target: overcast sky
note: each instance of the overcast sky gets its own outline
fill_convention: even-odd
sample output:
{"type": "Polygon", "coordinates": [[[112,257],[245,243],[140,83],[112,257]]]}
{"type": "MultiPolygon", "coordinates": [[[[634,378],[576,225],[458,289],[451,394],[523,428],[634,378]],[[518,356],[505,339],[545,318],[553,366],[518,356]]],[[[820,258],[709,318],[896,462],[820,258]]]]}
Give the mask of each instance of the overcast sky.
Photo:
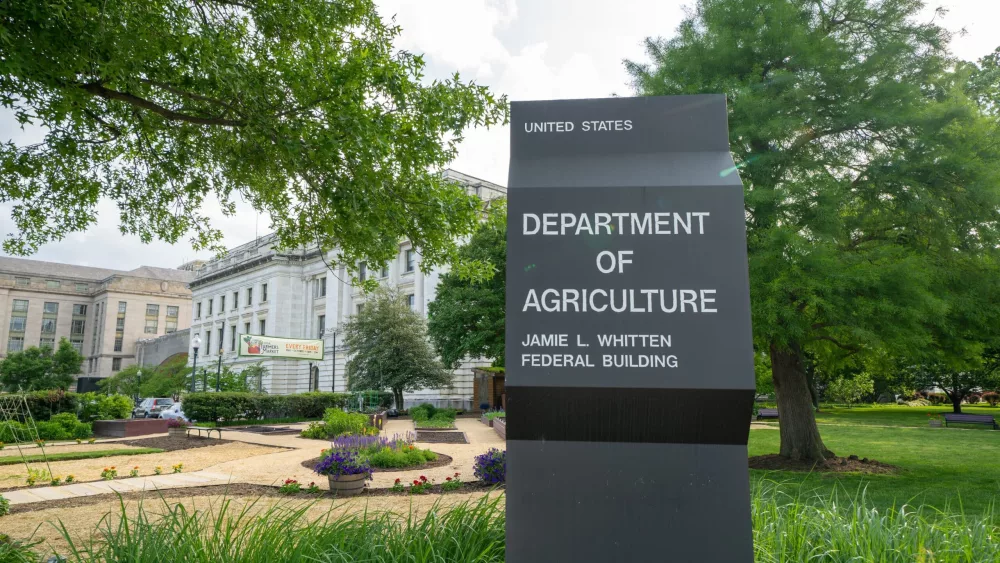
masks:
{"type": "MultiPolygon", "coordinates": [[[[672,36],[688,1],[653,0],[379,0],[380,12],[386,18],[394,14],[404,32],[399,47],[426,54],[429,77],[445,77],[456,71],[516,100],[580,98],[630,94],[627,77],[622,65],[622,59],[643,59],[642,40],[648,36],[672,36]]],[[[188,260],[210,257],[208,253],[194,254],[189,244],[141,243],[137,238],[120,235],[116,207],[109,201],[99,206],[99,224],[87,232],[70,235],[62,241],[43,246],[33,257],[37,259],[127,270],[143,265],[175,267],[188,260]]],[[[1000,19],[1000,0],[942,0],[930,6],[942,6],[950,10],[942,23],[954,32],[964,28],[967,34],[955,38],[951,49],[959,57],[975,61],[1000,45],[995,25],[1000,19]]],[[[509,133],[506,128],[470,131],[453,169],[500,184],[506,184],[509,133]]],[[[239,245],[269,230],[269,220],[242,204],[236,217],[226,218],[208,209],[225,235],[227,247],[239,245]]],[[[40,130],[19,130],[9,113],[0,110],[0,141],[11,139],[20,144],[41,140],[40,130]]],[[[0,237],[14,229],[8,207],[0,206],[0,237]]]]}

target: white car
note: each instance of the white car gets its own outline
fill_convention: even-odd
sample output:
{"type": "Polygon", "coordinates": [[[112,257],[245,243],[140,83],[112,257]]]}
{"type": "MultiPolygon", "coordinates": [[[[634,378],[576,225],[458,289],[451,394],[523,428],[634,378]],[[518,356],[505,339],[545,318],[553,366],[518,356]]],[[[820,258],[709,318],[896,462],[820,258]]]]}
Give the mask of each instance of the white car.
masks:
{"type": "Polygon", "coordinates": [[[160,418],[165,419],[177,419],[182,421],[191,422],[184,414],[181,403],[175,403],[170,407],[162,411],[160,414],[160,418]]]}

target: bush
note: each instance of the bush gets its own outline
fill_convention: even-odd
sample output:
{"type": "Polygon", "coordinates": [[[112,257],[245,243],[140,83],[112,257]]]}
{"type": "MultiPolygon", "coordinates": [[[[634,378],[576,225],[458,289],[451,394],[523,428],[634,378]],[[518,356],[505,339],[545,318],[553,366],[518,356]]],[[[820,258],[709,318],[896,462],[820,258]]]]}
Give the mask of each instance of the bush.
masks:
{"type": "Polygon", "coordinates": [[[369,417],[363,414],[355,413],[348,413],[338,409],[327,409],[324,414],[324,422],[330,437],[339,436],[345,434],[362,434],[370,432],[368,424],[369,417]]]}
{"type": "Polygon", "coordinates": [[[423,421],[435,419],[440,420],[449,420],[454,421],[457,416],[457,411],[454,409],[440,409],[428,403],[425,403],[410,409],[409,414],[414,421],[423,421]]]}
{"type": "Polygon", "coordinates": [[[1000,393],[994,392],[986,392],[982,394],[982,400],[987,403],[991,406],[996,407],[1000,402],[1000,393]]]}
{"type": "Polygon", "coordinates": [[[259,393],[233,392],[221,392],[219,393],[192,393],[185,395],[183,401],[185,414],[190,420],[209,421],[225,421],[244,420],[249,422],[266,419],[295,418],[318,418],[329,408],[343,409],[351,396],[347,394],[316,392],[282,396],[259,393]]]}
{"type": "Polygon", "coordinates": [[[492,448],[484,454],[476,456],[474,464],[474,475],[487,484],[497,484],[505,482],[506,468],[506,451],[492,448]]]}
{"type": "Polygon", "coordinates": [[[976,393],[970,393],[965,399],[968,404],[976,404],[980,403],[981,399],[980,394],[976,393]]]}
{"type": "MultiPolygon", "coordinates": [[[[76,415],[68,413],[61,413],[52,417],[48,423],[58,424],[66,433],[66,438],[49,438],[45,436],[40,436],[43,439],[54,439],[87,438],[92,435],[92,431],[91,424],[82,422],[77,419],[76,415]]],[[[41,427],[38,432],[41,434],[41,427]]]]}
{"type": "Polygon", "coordinates": [[[67,440],[71,438],[71,435],[63,426],[56,422],[46,421],[42,421],[36,423],[39,438],[43,440],[67,440]]]}
{"type": "Polygon", "coordinates": [[[10,502],[2,495],[0,495],[0,517],[5,516],[9,514],[10,508],[10,502]]]}
{"type": "Polygon", "coordinates": [[[58,390],[47,390],[27,393],[24,395],[29,409],[32,416],[36,421],[46,421],[50,419],[52,415],[66,412],[76,414],[78,411],[79,399],[79,395],[75,393],[58,390]]]}
{"type": "Polygon", "coordinates": [[[939,405],[944,404],[947,400],[947,396],[942,393],[937,393],[931,392],[926,395],[927,400],[933,405],[939,405]]]}
{"type": "Polygon", "coordinates": [[[384,468],[399,468],[424,465],[426,462],[435,461],[438,455],[431,451],[414,447],[401,449],[394,449],[390,447],[385,447],[369,456],[369,461],[373,467],[384,468]]]}

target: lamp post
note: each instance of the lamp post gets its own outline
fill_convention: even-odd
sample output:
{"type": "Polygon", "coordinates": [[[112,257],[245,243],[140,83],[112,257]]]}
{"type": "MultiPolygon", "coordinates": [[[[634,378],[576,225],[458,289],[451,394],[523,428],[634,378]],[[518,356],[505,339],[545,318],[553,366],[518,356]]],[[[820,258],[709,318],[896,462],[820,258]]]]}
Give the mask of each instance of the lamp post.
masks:
{"type": "MultiPolygon", "coordinates": [[[[307,380],[309,391],[313,391],[313,363],[310,361],[308,364],[309,369],[308,370],[308,378],[307,380]]],[[[318,387],[316,390],[318,391],[318,387]]]]}
{"type": "Polygon", "coordinates": [[[135,398],[136,407],[139,405],[141,392],[140,393],[141,381],[141,377],[142,375],[141,368],[137,370],[136,378],[137,378],[135,398]]]}
{"type": "Polygon", "coordinates": [[[331,392],[336,392],[335,386],[336,368],[336,362],[337,352],[336,348],[337,332],[336,330],[332,331],[333,339],[332,367],[331,376],[331,392]]]}
{"type": "Polygon", "coordinates": [[[194,356],[193,361],[193,365],[191,383],[191,387],[190,391],[195,393],[195,384],[198,353],[201,343],[201,339],[200,334],[196,333],[192,339],[192,345],[194,356]]]}
{"type": "Polygon", "coordinates": [[[222,356],[224,352],[224,348],[220,346],[219,353],[216,382],[215,388],[216,392],[220,392],[220,382],[221,372],[222,356]]]}

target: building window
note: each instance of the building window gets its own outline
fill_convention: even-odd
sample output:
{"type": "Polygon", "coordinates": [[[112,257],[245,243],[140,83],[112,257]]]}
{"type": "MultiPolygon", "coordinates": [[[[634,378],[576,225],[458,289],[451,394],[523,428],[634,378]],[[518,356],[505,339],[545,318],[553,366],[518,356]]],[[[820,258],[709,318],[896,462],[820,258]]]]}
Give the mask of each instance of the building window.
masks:
{"type": "Polygon", "coordinates": [[[250,322],[246,322],[244,326],[244,334],[248,334],[247,335],[251,334],[250,330],[251,324],[250,322]]]}
{"type": "Polygon", "coordinates": [[[75,350],[79,353],[83,354],[83,340],[81,339],[73,339],[75,340],[71,340],[71,344],[75,350]]]}
{"type": "Polygon", "coordinates": [[[46,287],[49,289],[60,289],[61,285],[60,281],[58,280],[46,280],[46,287]]]}
{"type": "Polygon", "coordinates": [[[326,296],[326,277],[322,277],[314,280],[314,297],[318,298],[326,296]]]}
{"type": "Polygon", "coordinates": [[[219,350],[220,354],[221,355],[223,351],[224,343],[224,328],[219,328],[218,331],[219,350]]]}
{"type": "Polygon", "coordinates": [[[59,304],[55,302],[45,302],[43,308],[43,313],[48,314],[57,314],[58,310],[59,304]]]}
{"type": "Polygon", "coordinates": [[[196,302],[195,317],[196,319],[201,318],[202,303],[198,302],[197,304],[196,302]]]}
{"type": "Polygon", "coordinates": [[[266,332],[266,321],[262,319],[260,320],[259,321],[259,334],[263,336],[266,332]]]}
{"type": "Polygon", "coordinates": [[[119,302],[118,303],[118,314],[122,314],[126,313],[127,302],[121,301],[119,302]]]}
{"type": "Polygon", "coordinates": [[[56,319],[46,318],[42,318],[41,332],[44,334],[54,334],[56,330],[56,319]]]}
{"type": "Polygon", "coordinates": [[[208,299],[207,315],[210,316],[213,314],[213,305],[214,299],[208,299]]]}
{"type": "Polygon", "coordinates": [[[112,359],[112,372],[116,372],[121,370],[122,358],[118,357],[112,359]]]}
{"type": "Polygon", "coordinates": [[[246,305],[248,306],[252,305],[252,302],[253,288],[251,287],[246,289],[246,305]]]}
{"type": "Polygon", "coordinates": [[[220,309],[219,307],[220,314],[224,313],[225,309],[225,301],[226,297],[227,296],[224,295],[220,296],[220,309]]]}
{"type": "Polygon", "coordinates": [[[119,331],[123,331],[124,329],[125,319],[122,317],[120,317],[116,319],[116,330],[119,331]]]}
{"type": "Polygon", "coordinates": [[[76,291],[80,293],[86,293],[88,290],[88,285],[85,283],[76,283],[75,286],[76,291]]]}
{"type": "Polygon", "coordinates": [[[144,334],[156,334],[158,330],[158,320],[154,319],[146,319],[145,321],[144,334]]]}
{"type": "Polygon", "coordinates": [[[10,332],[24,332],[26,325],[26,316],[12,316],[10,324],[10,332]]]}
{"type": "Polygon", "coordinates": [[[231,351],[234,352],[236,351],[237,333],[237,329],[236,325],[230,326],[231,346],[231,351]]]}
{"type": "Polygon", "coordinates": [[[119,336],[115,338],[114,347],[113,351],[117,352],[121,352],[122,351],[123,343],[123,337],[119,336]]]}
{"type": "Polygon", "coordinates": [[[41,348],[45,348],[54,349],[54,345],[55,341],[54,338],[41,338],[39,346],[41,348]]]}
{"type": "Polygon", "coordinates": [[[384,279],[389,277],[389,267],[385,266],[381,268],[380,273],[380,277],[384,279]]]}
{"type": "Polygon", "coordinates": [[[325,315],[319,315],[317,320],[318,334],[317,338],[322,338],[325,331],[325,315]]]}
{"type": "Polygon", "coordinates": [[[73,315],[83,316],[86,315],[87,309],[87,305],[83,304],[73,304],[73,315]]]}
{"type": "Polygon", "coordinates": [[[408,294],[407,297],[407,302],[410,309],[413,310],[415,309],[415,295],[413,294],[408,294]]]}
{"type": "Polygon", "coordinates": [[[362,303],[363,304],[358,304],[356,308],[356,314],[361,314],[364,308],[364,304],[362,303]]]}
{"type": "Polygon", "coordinates": [[[16,277],[15,280],[16,285],[21,286],[26,286],[30,285],[30,278],[22,277],[16,277]]]}
{"type": "Polygon", "coordinates": [[[359,265],[359,276],[358,274],[359,281],[364,282],[367,276],[367,263],[362,261],[359,265]]]}
{"type": "Polygon", "coordinates": [[[81,319],[73,319],[71,329],[71,334],[78,335],[83,335],[85,330],[85,320],[81,319]]]}
{"type": "Polygon", "coordinates": [[[238,308],[238,300],[239,292],[234,290],[233,295],[233,301],[232,305],[234,311],[238,308]]]}
{"type": "Polygon", "coordinates": [[[15,312],[27,312],[28,308],[29,301],[27,300],[13,299],[13,309],[11,309],[15,312]]]}
{"type": "Polygon", "coordinates": [[[263,303],[267,302],[268,298],[268,284],[263,282],[262,286],[262,290],[261,303],[263,303]]]}
{"type": "Polygon", "coordinates": [[[205,334],[205,340],[204,355],[206,356],[211,355],[211,349],[212,351],[211,342],[211,337],[212,335],[210,330],[207,330],[205,334]]]}
{"type": "Polygon", "coordinates": [[[415,271],[415,251],[411,249],[405,250],[405,270],[407,273],[415,271]]]}
{"type": "Polygon", "coordinates": [[[167,306],[166,311],[166,318],[172,318],[176,319],[179,315],[179,306],[167,306]]]}
{"type": "Polygon", "coordinates": [[[158,317],[159,313],[159,304],[147,304],[146,316],[158,317]]]}
{"type": "Polygon", "coordinates": [[[178,324],[176,320],[170,320],[168,319],[165,323],[165,333],[169,334],[170,333],[176,332],[177,328],[177,324],[178,324]]]}
{"type": "Polygon", "coordinates": [[[7,349],[8,354],[14,352],[19,352],[23,350],[24,340],[23,336],[10,336],[8,340],[8,344],[7,349]]]}

